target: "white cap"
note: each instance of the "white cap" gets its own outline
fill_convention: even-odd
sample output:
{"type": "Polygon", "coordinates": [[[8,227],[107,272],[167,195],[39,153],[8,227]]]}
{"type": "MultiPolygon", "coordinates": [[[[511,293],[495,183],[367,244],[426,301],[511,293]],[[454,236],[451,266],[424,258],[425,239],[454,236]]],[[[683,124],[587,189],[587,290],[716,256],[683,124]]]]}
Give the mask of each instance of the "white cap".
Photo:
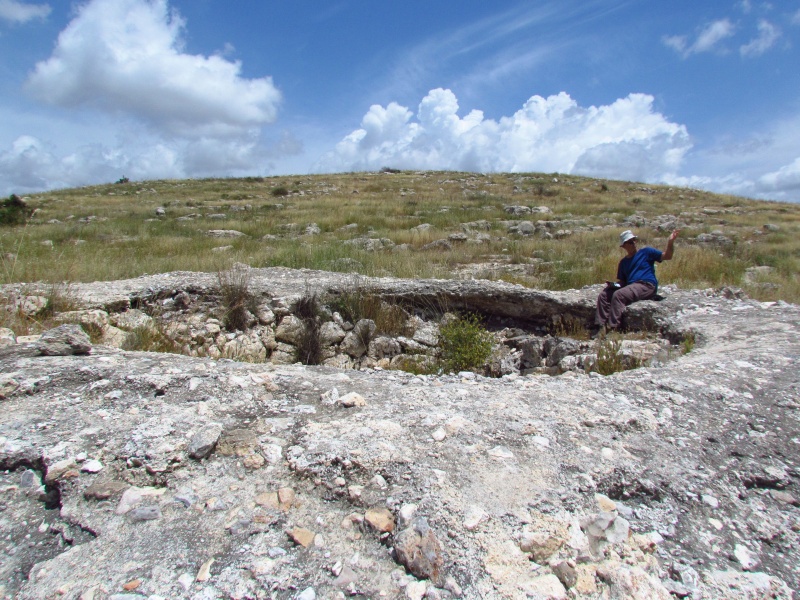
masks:
{"type": "Polygon", "coordinates": [[[624,245],[626,242],[632,239],[638,239],[638,237],[630,230],[626,230],[620,234],[620,246],[624,245]]]}

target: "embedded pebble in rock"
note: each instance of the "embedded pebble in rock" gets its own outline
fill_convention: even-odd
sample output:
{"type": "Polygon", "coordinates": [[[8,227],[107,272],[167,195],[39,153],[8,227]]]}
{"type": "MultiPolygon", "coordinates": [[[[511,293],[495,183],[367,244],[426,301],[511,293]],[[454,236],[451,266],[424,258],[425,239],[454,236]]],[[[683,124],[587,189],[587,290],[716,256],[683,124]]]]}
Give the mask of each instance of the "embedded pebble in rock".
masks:
{"type": "Polygon", "coordinates": [[[178,582],[184,590],[184,591],[188,591],[191,587],[195,581],[195,577],[188,573],[184,573],[178,577],[178,582]]]}
{"type": "Polygon", "coordinates": [[[99,472],[104,468],[101,462],[97,460],[88,460],[81,465],[81,471],[88,473],[97,473],[99,472]]]}
{"type": "Polygon", "coordinates": [[[556,575],[552,574],[546,574],[532,579],[524,584],[524,589],[528,597],[541,598],[545,598],[549,600],[564,600],[568,597],[566,589],[556,575]]]}
{"type": "Polygon", "coordinates": [[[139,522],[159,519],[161,516],[161,512],[159,506],[150,506],[146,507],[141,507],[131,510],[128,516],[131,522],[139,522]]]}
{"type": "Polygon", "coordinates": [[[373,508],[366,511],[364,518],[365,522],[369,525],[376,531],[380,533],[390,533],[394,531],[395,525],[393,514],[389,510],[382,508],[373,508]]]}
{"type": "Polygon", "coordinates": [[[21,473],[19,482],[19,486],[24,489],[38,489],[41,485],[41,481],[37,472],[31,469],[27,469],[21,473]]]}
{"type": "Polygon", "coordinates": [[[205,426],[199,431],[193,435],[188,447],[188,453],[190,457],[198,459],[207,458],[211,453],[216,445],[219,438],[222,432],[222,426],[218,424],[213,424],[205,426]]]}
{"type": "Polygon", "coordinates": [[[409,600],[421,600],[426,596],[427,586],[424,581],[411,581],[406,585],[405,592],[405,597],[409,600]]]}
{"type": "Polygon", "coordinates": [[[405,504],[399,508],[397,515],[397,526],[401,529],[408,527],[415,515],[418,507],[416,504],[405,504]]]}
{"type": "Polygon", "coordinates": [[[595,499],[599,508],[603,512],[609,512],[616,511],[618,507],[617,503],[612,500],[606,496],[598,493],[599,494],[595,494],[595,499]]]}
{"type": "Polygon", "coordinates": [[[203,582],[208,580],[211,576],[211,567],[215,562],[215,558],[210,558],[202,564],[195,578],[196,582],[203,582]]]}
{"type": "Polygon", "coordinates": [[[122,586],[126,591],[132,591],[140,587],[142,582],[138,579],[137,579],[129,581],[122,586]]]}
{"type": "Polygon", "coordinates": [[[464,526],[467,530],[472,531],[476,530],[481,523],[489,517],[481,507],[475,505],[468,507],[464,520],[464,526]]]}
{"type": "MultiPolygon", "coordinates": [[[[71,286],[79,319],[99,319],[129,333],[146,317],[198,356],[124,351],[103,342],[78,355],[68,343],[52,355],[37,351],[34,339],[0,333],[0,521],[0,597],[28,600],[59,598],[221,599],[270,597],[482,599],[565,597],[575,600],[606,598],[790,599],[800,584],[800,408],[796,359],[800,354],[800,307],[780,302],[755,302],[735,289],[684,290],[664,285],[664,300],[634,303],[625,313],[629,327],[660,347],[659,363],[606,376],[575,371],[553,378],[561,366],[546,367],[545,345],[561,352],[573,345],[546,342],[554,317],[591,318],[599,286],[550,293],[496,281],[366,278],[358,281],[386,301],[425,308],[440,303],[489,316],[505,328],[497,331],[497,379],[470,372],[416,375],[393,369],[401,359],[431,357],[437,328],[415,316],[416,338],[392,338],[378,332],[373,321],[328,317],[322,367],[294,364],[296,347],[275,337],[288,338],[302,331],[290,327],[296,302],[311,290],[321,298],[354,289],[351,275],[275,268],[246,270],[256,299],[248,331],[227,332],[218,320],[218,274],[175,273],[71,286]],[[241,362],[221,358],[230,343],[253,354],[241,362]],[[353,393],[366,401],[346,408],[340,400],[353,393]],[[680,351],[690,333],[694,345],[686,355],[680,351]]],[[[1,287],[0,298],[47,295],[34,284],[1,287]]],[[[574,341],[580,354],[597,341],[574,341]]],[[[577,226],[553,221],[552,232],[577,226]]]]}
{"type": "Polygon", "coordinates": [[[338,569],[337,568],[338,573],[334,573],[335,577],[333,585],[338,588],[347,588],[358,581],[358,576],[354,570],[350,567],[345,565],[338,569]]]}
{"type": "Polygon", "coordinates": [[[488,455],[494,458],[501,459],[514,459],[514,454],[509,449],[503,446],[495,446],[488,451],[488,455]]]}
{"type": "Polygon", "coordinates": [[[751,571],[758,566],[759,562],[757,556],[746,546],[742,544],[736,544],[733,554],[744,570],[751,571]]]}
{"type": "Polygon", "coordinates": [[[296,527],[288,532],[289,537],[297,544],[307,548],[313,543],[315,535],[314,532],[302,527],[296,527]]]}
{"type": "Polygon", "coordinates": [[[345,407],[349,408],[354,407],[361,407],[366,406],[366,401],[364,397],[359,394],[355,392],[351,392],[339,398],[340,404],[345,407]]]}
{"type": "Polygon", "coordinates": [[[296,600],[316,600],[317,596],[314,588],[310,587],[305,589],[296,596],[296,600]]]}
{"type": "Polygon", "coordinates": [[[409,572],[421,579],[431,579],[435,584],[442,580],[444,559],[441,546],[433,531],[424,517],[416,517],[410,525],[395,536],[394,546],[399,562],[405,566],[409,572]]]}

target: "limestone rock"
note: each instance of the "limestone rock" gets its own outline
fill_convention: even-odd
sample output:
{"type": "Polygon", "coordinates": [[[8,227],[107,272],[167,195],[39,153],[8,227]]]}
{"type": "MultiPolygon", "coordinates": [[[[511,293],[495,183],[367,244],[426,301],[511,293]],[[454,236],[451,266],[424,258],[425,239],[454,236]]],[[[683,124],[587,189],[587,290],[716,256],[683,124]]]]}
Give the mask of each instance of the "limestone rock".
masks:
{"type": "Polygon", "coordinates": [[[222,426],[218,424],[211,424],[201,428],[191,439],[188,449],[188,453],[190,457],[198,459],[207,458],[213,451],[222,432],[222,426]]]}
{"type": "Polygon", "coordinates": [[[365,522],[376,531],[379,533],[391,533],[395,527],[394,517],[390,511],[384,508],[372,508],[367,510],[364,517],[365,522]]]}
{"type": "Polygon", "coordinates": [[[8,328],[0,327],[0,348],[13,345],[17,343],[16,336],[12,330],[8,328]]]}
{"type": "Polygon", "coordinates": [[[396,535],[394,542],[394,548],[398,561],[408,569],[410,573],[421,579],[429,579],[438,585],[443,581],[444,574],[442,570],[444,561],[441,545],[424,517],[416,517],[409,526],[396,535]]]}
{"type": "Polygon", "coordinates": [[[307,529],[300,527],[296,527],[288,532],[289,537],[297,544],[306,548],[310,546],[314,539],[314,533],[307,529]]]}
{"type": "Polygon", "coordinates": [[[91,353],[92,346],[88,335],[82,330],[80,326],[72,324],[66,324],[47,331],[41,337],[35,345],[36,350],[42,355],[51,356],[84,355],[91,353]]]}
{"type": "Polygon", "coordinates": [[[219,455],[244,457],[249,455],[259,448],[259,443],[257,435],[253,430],[247,429],[232,429],[224,432],[219,436],[216,450],[219,455]]]}
{"type": "Polygon", "coordinates": [[[367,319],[361,319],[355,325],[353,330],[348,332],[341,344],[341,350],[345,353],[354,358],[359,358],[365,354],[368,348],[369,343],[373,336],[376,328],[374,321],[367,319]]]}

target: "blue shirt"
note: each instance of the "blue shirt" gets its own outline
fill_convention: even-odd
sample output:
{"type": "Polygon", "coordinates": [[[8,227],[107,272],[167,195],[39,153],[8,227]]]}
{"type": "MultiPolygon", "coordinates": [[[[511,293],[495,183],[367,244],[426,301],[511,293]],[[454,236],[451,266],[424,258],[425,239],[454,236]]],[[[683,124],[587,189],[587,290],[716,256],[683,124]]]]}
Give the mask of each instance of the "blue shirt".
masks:
{"type": "Polygon", "coordinates": [[[618,267],[617,277],[623,286],[631,283],[640,282],[645,282],[652,283],[657,289],[658,283],[655,274],[655,268],[654,264],[656,261],[661,262],[663,253],[661,251],[651,247],[645,247],[640,249],[631,257],[626,257],[621,260],[618,267]]]}

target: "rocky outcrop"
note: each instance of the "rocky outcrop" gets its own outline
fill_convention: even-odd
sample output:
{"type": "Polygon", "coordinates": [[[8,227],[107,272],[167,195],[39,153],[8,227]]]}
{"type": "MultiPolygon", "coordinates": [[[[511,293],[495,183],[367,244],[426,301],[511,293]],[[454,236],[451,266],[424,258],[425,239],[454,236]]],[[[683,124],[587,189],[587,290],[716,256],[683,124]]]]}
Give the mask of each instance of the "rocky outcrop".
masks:
{"type": "MultiPolygon", "coordinates": [[[[240,330],[225,329],[226,314],[222,304],[219,277],[196,273],[169,274],[107,284],[72,284],[70,304],[83,307],[55,315],[56,322],[81,324],[97,343],[124,349],[150,349],[153,344],[188,355],[282,364],[309,362],[342,368],[408,368],[434,362],[439,355],[439,322],[451,313],[476,313],[484,318],[495,333],[495,349],[490,360],[478,368],[478,373],[496,376],[545,372],[552,374],[593,369],[599,345],[589,340],[585,329],[581,340],[571,339],[568,332],[553,339],[548,333],[562,329],[565,322],[580,326],[591,324],[597,288],[565,292],[542,292],[500,282],[478,281],[371,279],[317,272],[297,272],[284,269],[252,269],[240,264],[232,277],[246,278],[252,298],[251,307],[238,321],[240,330]],[[387,309],[401,313],[405,323],[402,333],[381,331],[371,319],[344,320],[334,306],[355,288],[383,302],[387,309]],[[319,309],[317,329],[308,333],[309,321],[294,313],[296,302],[312,296],[319,309]],[[320,346],[309,355],[309,345],[320,346]],[[306,278],[300,288],[298,276],[306,278]]],[[[673,327],[670,317],[680,305],[682,293],[674,289],[668,301],[639,303],[631,307],[626,317],[629,328],[650,333],[649,341],[626,341],[621,349],[628,367],[664,361],[681,353],[674,344],[684,335],[673,327]]],[[[35,317],[48,303],[29,286],[23,291],[9,285],[2,291],[9,307],[35,317]]]]}
{"type": "MultiPolygon", "coordinates": [[[[604,376],[570,372],[557,378],[515,374],[493,379],[474,374],[423,376],[397,371],[251,363],[121,350],[95,343],[87,354],[41,353],[25,340],[0,348],[0,483],[4,540],[0,570],[1,595],[17,598],[334,598],[352,595],[395,598],[671,598],[789,598],[800,585],[799,469],[797,441],[800,437],[797,360],[800,349],[800,308],[782,303],[758,303],[730,293],[675,291],[648,316],[668,331],[695,331],[699,344],[689,353],[665,364],[604,376]]],[[[175,302],[171,289],[197,295],[205,276],[169,274],[149,289],[127,282],[87,285],[86,309],[100,309],[145,296],[175,302]]],[[[555,298],[563,310],[586,310],[593,290],[547,295],[512,286],[490,285],[506,317],[540,319],[526,308],[512,308],[511,298],[555,298]]],[[[305,274],[277,270],[257,282],[276,299],[305,294],[305,274]]],[[[479,284],[383,281],[386,290],[477,294],[479,284]]],[[[515,348],[532,360],[539,348],[520,341],[515,348]]],[[[334,291],[336,276],[319,274],[320,287],[334,291]]],[[[289,314],[275,301],[275,322],[289,314]]]]}

